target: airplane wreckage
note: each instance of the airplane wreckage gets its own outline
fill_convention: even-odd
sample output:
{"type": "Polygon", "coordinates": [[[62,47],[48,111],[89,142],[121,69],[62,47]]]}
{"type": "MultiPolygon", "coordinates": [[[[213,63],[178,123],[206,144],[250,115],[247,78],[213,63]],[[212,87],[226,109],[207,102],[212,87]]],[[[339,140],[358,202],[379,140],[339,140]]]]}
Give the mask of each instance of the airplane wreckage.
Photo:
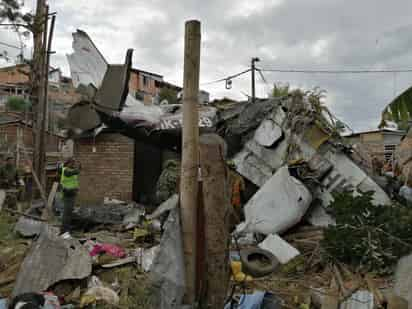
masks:
{"type": "MultiPolygon", "coordinates": [[[[199,105],[199,125],[201,134],[215,132],[224,138],[227,144],[227,158],[233,162],[238,173],[260,188],[245,207],[246,221],[238,226],[238,230],[254,232],[277,233],[295,224],[304,215],[313,199],[320,199],[323,203],[310,211],[309,220],[312,224],[323,226],[333,223],[323,208],[332,200],[332,192],[347,189],[363,191],[374,191],[374,199],[377,204],[387,204],[390,200],[384,190],[369,176],[356,158],[356,154],[352,148],[344,144],[341,137],[334,129],[334,119],[319,110],[305,93],[278,98],[260,99],[253,103],[249,101],[219,105],[205,104],[199,105]],[[273,192],[273,184],[284,183],[285,179],[292,177],[291,186],[279,186],[273,192]],[[291,176],[281,169],[288,165],[291,176]],[[296,192],[291,195],[286,192],[294,187],[296,192]],[[285,200],[280,202],[278,196],[283,196],[285,200]],[[263,224],[256,224],[264,217],[263,224]],[[270,222],[266,222],[268,217],[273,217],[270,222]]],[[[103,130],[115,131],[134,139],[162,148],[172,149],[179,152],[181,147],[182,105],[146,105],[130,94],[128,87],[132,62],[132,50],[127,50],[125,63],[121,65],[109,64],[85,32],[79,30],[73,34],[73,54],[67,55],[74,85],[82,95],[83,99],[69,110],[67,121],[73,138],[85,136],[96,136],[103,130]]]]}

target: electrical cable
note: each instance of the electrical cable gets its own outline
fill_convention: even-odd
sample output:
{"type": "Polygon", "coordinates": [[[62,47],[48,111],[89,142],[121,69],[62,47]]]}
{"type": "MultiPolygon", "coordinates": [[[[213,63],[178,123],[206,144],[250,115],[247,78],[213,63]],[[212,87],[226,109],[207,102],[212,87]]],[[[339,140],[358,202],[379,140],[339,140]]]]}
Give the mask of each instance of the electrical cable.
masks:
{"type": "Polygon", "coordinates": [[[12,45],[4,42],[0,42],[0,46],[1,45],[12,48],[17,49],[21,50],[20,49],[22,48],[14,45],[12,45]]]}
{"type": "Polygon", "coordinates": [[[304,69],[300,70],[296,69],[287,69],[267,68],[259,68],[257,69],[266,72],[291,73],[298,73],[321,74],[365,74],[388,73],[408,73],[412,72],[412,69],[401,69],[397,70],[393,69],[371,70],[310,70],[304,69]]]}
{"type": "Polygon", "coordinates": [[[221,82],[233,79],[251,71],[251,69],[247,69],[247,70],[240,72],[236,74],[231,75],[223,78],[208,82],[199,84],[202,85],[207,85],[221,82]]]}

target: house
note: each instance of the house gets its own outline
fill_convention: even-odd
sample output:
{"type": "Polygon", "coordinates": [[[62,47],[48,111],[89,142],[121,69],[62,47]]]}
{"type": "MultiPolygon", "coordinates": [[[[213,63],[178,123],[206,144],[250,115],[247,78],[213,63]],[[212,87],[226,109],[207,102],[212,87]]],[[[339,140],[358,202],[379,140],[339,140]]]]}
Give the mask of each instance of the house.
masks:
{"type": "MultiPolygon", "coordinates": [[[[176,101],[182,97],[182,88],[170,83],[163,80],[163,76],[158,74],[148,72],[136,69],[131,69],[131,73],[129,83],[129,92],[136,98],[142,101],[147,105],[154,104],[172,104],[175,102],[164,102],[164,100],[169,101],[171,100],[168,98],[162,98],[162,91],[165,90],[169,93],[175,96],[176,101]]],[[[209,103],[210,95],[207,91],[199,90],[199,100],[200,104],[204,104],[209,103]]]]}
{"type": "Polygon", "coordinates": [[[400,144],[402,139],[405,135],[405,131],[400,130],[388,129],[379,129],[375,130],[356,133],[344,137],[353,145],[361,144],[371,156],[377,158],[383,162],[386,162],[392,160],[394,156],[396,150],[400,144]]]}
{"type": "MultiPolygon", "coordinates": [[[[60,69],[50,67],[49,76],[48,102],[49,104],[49,113],[47,117],[49,124],[49,129],[57,132],[57,119],[63,118],[69,107],[81,99],[81,95],[77,93],[70,78],[63,76],[60,69]]],[[[26,64],[19,64],[17,65],[0,68],[0,109],[4,111],[6,110],[5,102],[12,96],[18,96],[28,100],[30,88],[29,81],[30,67],[26,64]]]]}
{"type": "Polygon", "coordinates": [[[81,162],[82,170],[80,177],[80,187],[78,201],[83,204],[97,204],[102,203],[105,197],[118,199],[127,201],[131,200],[149,205],[154,202],[157,181],[161,173],[163,162],[172,156],[170,151],[163,150],[157,147],[140,142],[123,134],[118,130],[106,128],[95,136],[91,134],[83,136],[74,140],[74,155],[77,161],[81,162]]]}
{"type": "Polygon", "coordinates": [[[153,73],[136,69],[131,69],[129,84],[129,91],[133,96],[142,101],[146,104],[154,104],[154,98],[159,94],[160,90],[159,86],[163,80],[163,76],[153,73]]]}

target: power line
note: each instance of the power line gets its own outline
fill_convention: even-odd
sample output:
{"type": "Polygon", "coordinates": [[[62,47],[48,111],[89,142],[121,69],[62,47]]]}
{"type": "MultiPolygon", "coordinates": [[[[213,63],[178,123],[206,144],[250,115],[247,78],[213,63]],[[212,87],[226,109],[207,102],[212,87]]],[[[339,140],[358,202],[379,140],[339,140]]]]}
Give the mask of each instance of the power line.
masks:
{"type": "Polygon", "coordinates": [[[297,73],[320,74],[364,74],[387,73],[405,73],[412,72],[412,69],[406,69],[396,70],[392,69],[382,70],[309,70],[287,69],[265,68],[259,68],[260,71],[267,72],[290,73],[297,73]]]}
{"type": "Polygon", "coordinates": [[[1,45],[12,48],[19,49],[20,51],[21,47],[20,47],[6,43],[2,42],[0,42],[0,46],[1,45]]]}
{"type": "Polygon", "coordinates": [[[207,85],[221,82],[233,79],[237,77],[247,73],[251,71],[251,69],[248,69],[246,70],[233,75],[228,76],[223,78],[208,82],[204,83],[199,84],[201,85],[207,85]]]}

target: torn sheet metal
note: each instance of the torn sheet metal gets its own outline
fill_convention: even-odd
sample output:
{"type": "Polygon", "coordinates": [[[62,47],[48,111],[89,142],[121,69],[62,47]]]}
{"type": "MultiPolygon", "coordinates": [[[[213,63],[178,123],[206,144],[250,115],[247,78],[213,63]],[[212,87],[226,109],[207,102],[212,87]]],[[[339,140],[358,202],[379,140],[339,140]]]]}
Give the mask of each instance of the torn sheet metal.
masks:
{"type": "Polygon", "coordinates": [[[80,84],[87,85],[91,84],[98,88],[100,87],[107,69],[108,64],[103,56],[94,44],[85,31],[79,30],[72,34],[73,38],[72,48],[75,52],[67,56],[69,65],[74,87],[78,87],[80,84]]]}
{"type": "Polygon", "coordinates": [[[324,156],[324,158],[333,164],[333,168],[329,174],[325,178],[322,182],[322,188],[318,190],[317,195],[322,201],[324,206],[328,206],[333,199],[332,195],[332,191],[354,190],[358,189],[362,191],[375,191],[373,203],[378,204],[386,204],[390,203],[390,199],[380,186],[377,185],[368,175],[343,153],[329,151],[324,156]]]}
{"type": "Polygon", "coordinates": [[[63,239],[58,236],[58,231],[48,226],[45,226],[36,242],[34,242],[23,262],[19,271],[12,295],[14,296],[28,292],[41,292],[46,290],[51,286],[59,281],[71,279],[82,279],[87,277],[91,274],[92,268],[92,259],[87,251],[77,240],[71,239],[63,239]]]}
{"type": "Polygon", "coordinates": [[[365,290],[360,290],[350,296],[352,297],[349,298],[343,303],[339,306],[339,309],[371,309],[375,308],[374,305],[374,297],[373,293],[370,292],[365,290]]]}
{"type": "Polygon", "coordinates": [[[312,200],[312,196],[308,189],[297,179],[291,176],[287,167],[282,167],[273,175],[249,201],[244,208],[245,212],[245,219],[244,232],[255,232],[267,235],[282,232],[298,223],[306,212],[312,200]]]}
{"type": "Polygon", "coordinates": [[[260,187],[264,185],[272,176],[272,168],[263,161],[254,155],[254,154],[247,150],[244,150],[235,155],[235,156],[232,160],[236,167],[236,171],[256,185],[260,187]]]}
{"type": "Polygon", "coordinates": [[[148,219],[150,220],[158,218],[163,214],[173,209],[177,208],[179,201],[179,196],[178,194],[174,194],[167,200],[161,204],[159,206],[153,213],[147,216],[148,219]]]}
{"type": "Polygon", "coordinates": [[[262,146],[257,142],[253,139],[252,139],[245,143],[245,148],[254,154],[258,158],[266,165],[270,167],[272,171],[274,171],[286,164],[285,160],[288,147],[288,142],[285,140],[281,141],[275,148],[267,148],[262,146]]]}
{"type": "Polygon", "coordinates": [[[300,254],[298,250],[289,244],[276,234],[271,234],[266,237],[259,245],[260,248],[268,251],[272,253],[277,259],[281,264],[285,264],[300,254]]]}
{"type": "Polygon", "coordinates": [[[263,121],[255,132],[254,136],[254,140],[259,144],[262,146],[269,147],[271,146],[282,137],[282,130],[279,125],[278,125],[272,120],[268,119],[263,121]]]}
{"type": "Polygon", "coordinates": [[[153,299],[155,303],[153,307],[155,308],[166,309],[178,308],[182,305],[185,288],[185,276],[183,252],[183,245],[181,235],[181,229],[178,209],[171,211],[165,225],[165,230],[162,237],[159,250],[153,262],[151,270],[151,276],[156,294],[153,299]]]}
{"type": "Polygon", "coordinates": [[[412,309],[412,292],[411,294],[412,288],[412,255],[408,255],[401,258],[398,262],[395,273],[395,283],[394,290],[397,295],[402,297],[407,300],[409,305],[408,309],[412,309]]]}
{"type": "Polygon", "coordinates": [[[95,98],[95,102],[100,108],[104,108],[104,110],[109,112],[116,111],[120,111],[124,106],[129,90],[128,86],[130,77],[131,64],[132,58],[132,51],[134,50],[129,49],[126,54],[125,65],[109,65],[104,76],[101,86],[99,87],[95,98]]]}
{"type": "Polygon", "coordinates": [[[40,234],[46,223],[21,216],[16,224],[14,228],[14,231],[18,233],[24,237],[32,237],[40,234]]]}

